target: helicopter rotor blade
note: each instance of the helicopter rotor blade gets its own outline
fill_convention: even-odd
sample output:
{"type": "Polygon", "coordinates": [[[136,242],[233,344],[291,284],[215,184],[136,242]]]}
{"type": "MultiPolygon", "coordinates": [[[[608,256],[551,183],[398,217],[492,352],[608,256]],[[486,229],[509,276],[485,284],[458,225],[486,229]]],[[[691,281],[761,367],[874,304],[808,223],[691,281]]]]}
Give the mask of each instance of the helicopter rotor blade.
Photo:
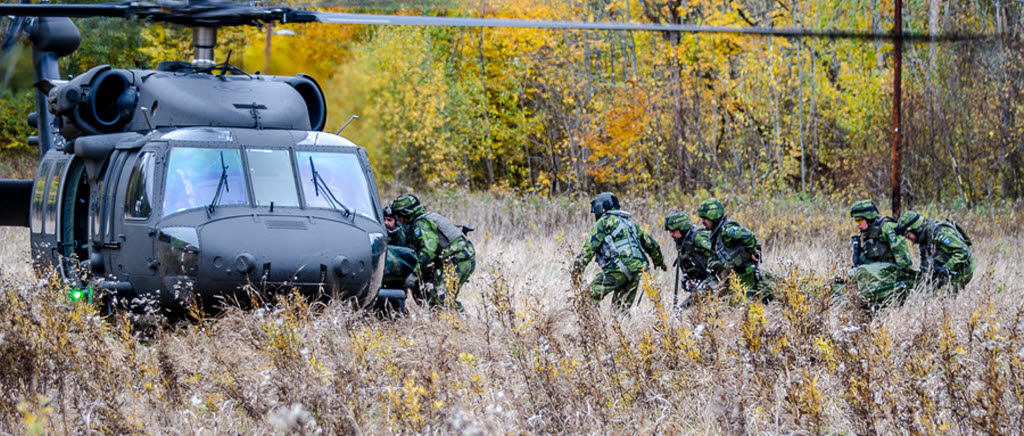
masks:
{"type": "MultiPolygon", "coordinates": [[[[779,28],[674,24],[555,21],[487,18],[386,15],[320,12],[301,10],[292,10],[285,16],[286,20],[298,22],[313,21],[336,24],[347,24],[425,26],[523,28],[596,30],[617,31],[644,31],[774,36],[781,37],[807,37],[827,39],[845,39],[862,40],[893,39],[894,35],[889,32],[855,31],[832,29],[779,28]]],[[[903,32],[904,41],[935,41],[939,42],[973,40],[987,38],[993,36],[984,34],[947,34],[935,35],[924,33],[903,32]]]]}
{"type": "Polygon", "coordinates": [[[139,4],[130,2],[117,3],[73,4],[51,4],[47,3],[33,4],[0,4],[0,15],[7,15],[25,17],[70,17],[74,18],[95,17],[115,17],[126,18],[132,15],[133,9],[139,4]]]}
{"type": "MultiPolygon", "coordinates": [[[[876,32],[852,30],[700,25],[694,24],[666,24],[564,21],[401,15],[323,12],[291,8],[284,6],[254,6],[249,4],[207,0],[203,1],[123,2],[84,4],[0,4],[0,15],[35,16],[91,17],[95,16],[146,19],[186,25],[214,27],[244,25],[257,25],[270,22],[294,23],[313,22],[336,24],[520,28],[699,33],[770,36],[791,38],[806,37],[827,39],[890,40],[896,38],[892,32],[876,32]]],[[[992,34],[964,33],[933,34],[910,32],[902,32],[902,40],[913,42],[938,42],[976,40],[999,36],[992,34]]]]}

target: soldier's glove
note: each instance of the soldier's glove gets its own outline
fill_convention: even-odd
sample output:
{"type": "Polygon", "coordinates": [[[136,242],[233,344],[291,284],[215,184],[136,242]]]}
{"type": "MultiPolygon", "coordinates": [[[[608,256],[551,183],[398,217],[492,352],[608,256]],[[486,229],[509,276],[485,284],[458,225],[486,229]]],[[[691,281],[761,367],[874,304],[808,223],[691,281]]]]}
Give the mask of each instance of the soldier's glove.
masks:
{"type": "Polygon", "coordinates": [[[406,289],[419,290],[419,279],[417,275],[412,273],[406,277],[404,281],[404,285],[406,289]]]}
{"type": "Polygon", "coordinates": [[[716,275],[723,270],[725,266],[722,262],[718,260],[715,260],[708,263],[708,269],[716,275]]]}
{"type": "Polygon", "coordinates": [[[948,279],[956,274],[955,272],[945,267],[940,266],[936,266],[933,271],[933,276],[937,279],[948,279]]]}

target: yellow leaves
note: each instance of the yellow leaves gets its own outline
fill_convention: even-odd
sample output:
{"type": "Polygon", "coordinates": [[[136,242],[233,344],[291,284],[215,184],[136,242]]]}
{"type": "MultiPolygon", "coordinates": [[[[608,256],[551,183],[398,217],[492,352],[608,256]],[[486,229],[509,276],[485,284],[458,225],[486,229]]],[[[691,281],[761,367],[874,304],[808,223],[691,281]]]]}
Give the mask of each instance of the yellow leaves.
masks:
{"type": "Polygon", "coordinates": [[[814,338],[812,346],[814,350],[818,352],[819,357],[826,363],[829,369],[835,370],[837,365],[834,348],[834,345],[831,338],[819,337],[814,338]]]}
{"type": "Polygon", "coordinates": [[[747,349],[753,353],[757,353],[763,345],[763,339],[765,324],[764,306],[760,302],[756,302],[748,306],[742,329],[743,335],[747,349]]]}
{"type": "Polygon", "coordinates": [[[42,435],[47,434],[50,427],[50,417],[53,411],[53,407],[49,405],[51,400],[47,397],[38,393],[34,401],[21,401],[16,405],[16,409],[21,415],[22,423],[22,427],[26,434],[31,435],[42,435]]]}
{"type": "Polygon", "coordinates": [[[474,366],[478,364],[478,360],[472,353],[464,352],[460,352],[458,358],[459,362],[469,366],[474,366]]]}

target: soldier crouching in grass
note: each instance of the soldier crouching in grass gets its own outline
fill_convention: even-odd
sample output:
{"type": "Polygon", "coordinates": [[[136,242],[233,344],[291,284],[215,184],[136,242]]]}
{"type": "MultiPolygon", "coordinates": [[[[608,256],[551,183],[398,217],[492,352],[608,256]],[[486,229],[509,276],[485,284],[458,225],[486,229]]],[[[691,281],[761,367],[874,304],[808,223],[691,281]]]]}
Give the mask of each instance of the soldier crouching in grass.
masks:
{"type": "Polygon", "coordinates": [[[677,257],[674,263],[676,273],[673,306],[678,307],[678,289],[681,285],[684,290],[690,294],[683,303],[681,307],[689,307],[695,297],[706,291],[711,284],[708,280],[712,277],[707,268],[708,262],[713,256],[712,247],[710,236],[711,232],[698,225],[692,225],[688,216],[681,212],[674,212],[665,218],[664,227],[676,244],[677,257]]]}
{"type": "Polygon", "coordinates": [[[897,224],[891,217],[881,216],[875,203],[870,200],[860,200],[852,206],[850,212],[859,233],[851,237],[853,252],[853,267],[849,273],[862,298],[862,303],[865,308],[873,311],[896,302],[902,303],[908,291],[915,283],[910,251],[905,239],[896,232],[897,224]]]}
{"type": "Polygon", "coordinates": [[[655,265],[663,270],[667,270],[660,248],[656,241],[642,229],[630,220],[630,214],[619,210],[619,201],[614,194],[605,191],[591,201],[591,210],[597,221],[573,266],[572,277],[574,283],[578,283],[580,275],[586,266],[595,256],[602,269],[590,284],[594,304],[599,304],[606,295],[613,294],[613,304],[619,311],[625,313],[634,303],[641,275],[648,267],[647,254],[655,265]]]}
{"type": "MultiPolygon", "coordinates": [[[[409,194],[404,194],[395,199],[390,207],[400,222],[406,229],[405,242],[416,253],[421,280],[430,284],[426,293],[427,302],[432,307],[444,304],[452,306],[461,311],[462,306],[458,299],[459,291],[475,269],[475,249],[464,233],[463,228],[456,226],[448,219],[436,213],[426,211],[416,196],[409,194]]],[[[414,295],[417,299],[421,297],[414,295]]]]}
{"type": "Polygon", "coordinates": [[[925,218],[915,211],[907,211],[900,216],[896,231],[919,246],[921,262],[919,280],[931,285],[933,292],[948,285],[953,292],[957,292],[965,287],[971,280],[976,266],[970,247],[972,243],[964,230],[955,222],[931,220],[925,218]]]}
{"type": "Polygon", "coordinates": [[[762,280],[759,264],[761,259],[760,245],[752,232],[737,222],[728,218],[721,202],[714,197],[701,203],[696,211],[704,227],[711,232],[710,237],[714,256],[708,263],[709,270],[720,278],[720,286],[727,286],[730,273],[735,275],[739,282],[745,289],[747,298],[757,298],[764,301],[772,299],[771,284],[766,280],[762,280]]]}

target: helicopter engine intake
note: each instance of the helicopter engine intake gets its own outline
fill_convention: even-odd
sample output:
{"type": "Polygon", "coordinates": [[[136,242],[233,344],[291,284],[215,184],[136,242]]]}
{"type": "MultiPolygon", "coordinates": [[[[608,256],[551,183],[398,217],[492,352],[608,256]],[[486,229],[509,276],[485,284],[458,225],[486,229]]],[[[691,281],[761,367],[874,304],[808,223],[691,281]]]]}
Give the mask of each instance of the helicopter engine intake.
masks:
{"type": "Polygon", "coordinates": [[[68,82],[53,89],[50,93],[51,112],[64,118],[61,134],[69,138],[85,134],[93,135],[107,133],[122,132],[132,120],[139,102],[139,92],[127,75],[128,71],[115,70],[107,65],[96,67],[68,82]]]}

